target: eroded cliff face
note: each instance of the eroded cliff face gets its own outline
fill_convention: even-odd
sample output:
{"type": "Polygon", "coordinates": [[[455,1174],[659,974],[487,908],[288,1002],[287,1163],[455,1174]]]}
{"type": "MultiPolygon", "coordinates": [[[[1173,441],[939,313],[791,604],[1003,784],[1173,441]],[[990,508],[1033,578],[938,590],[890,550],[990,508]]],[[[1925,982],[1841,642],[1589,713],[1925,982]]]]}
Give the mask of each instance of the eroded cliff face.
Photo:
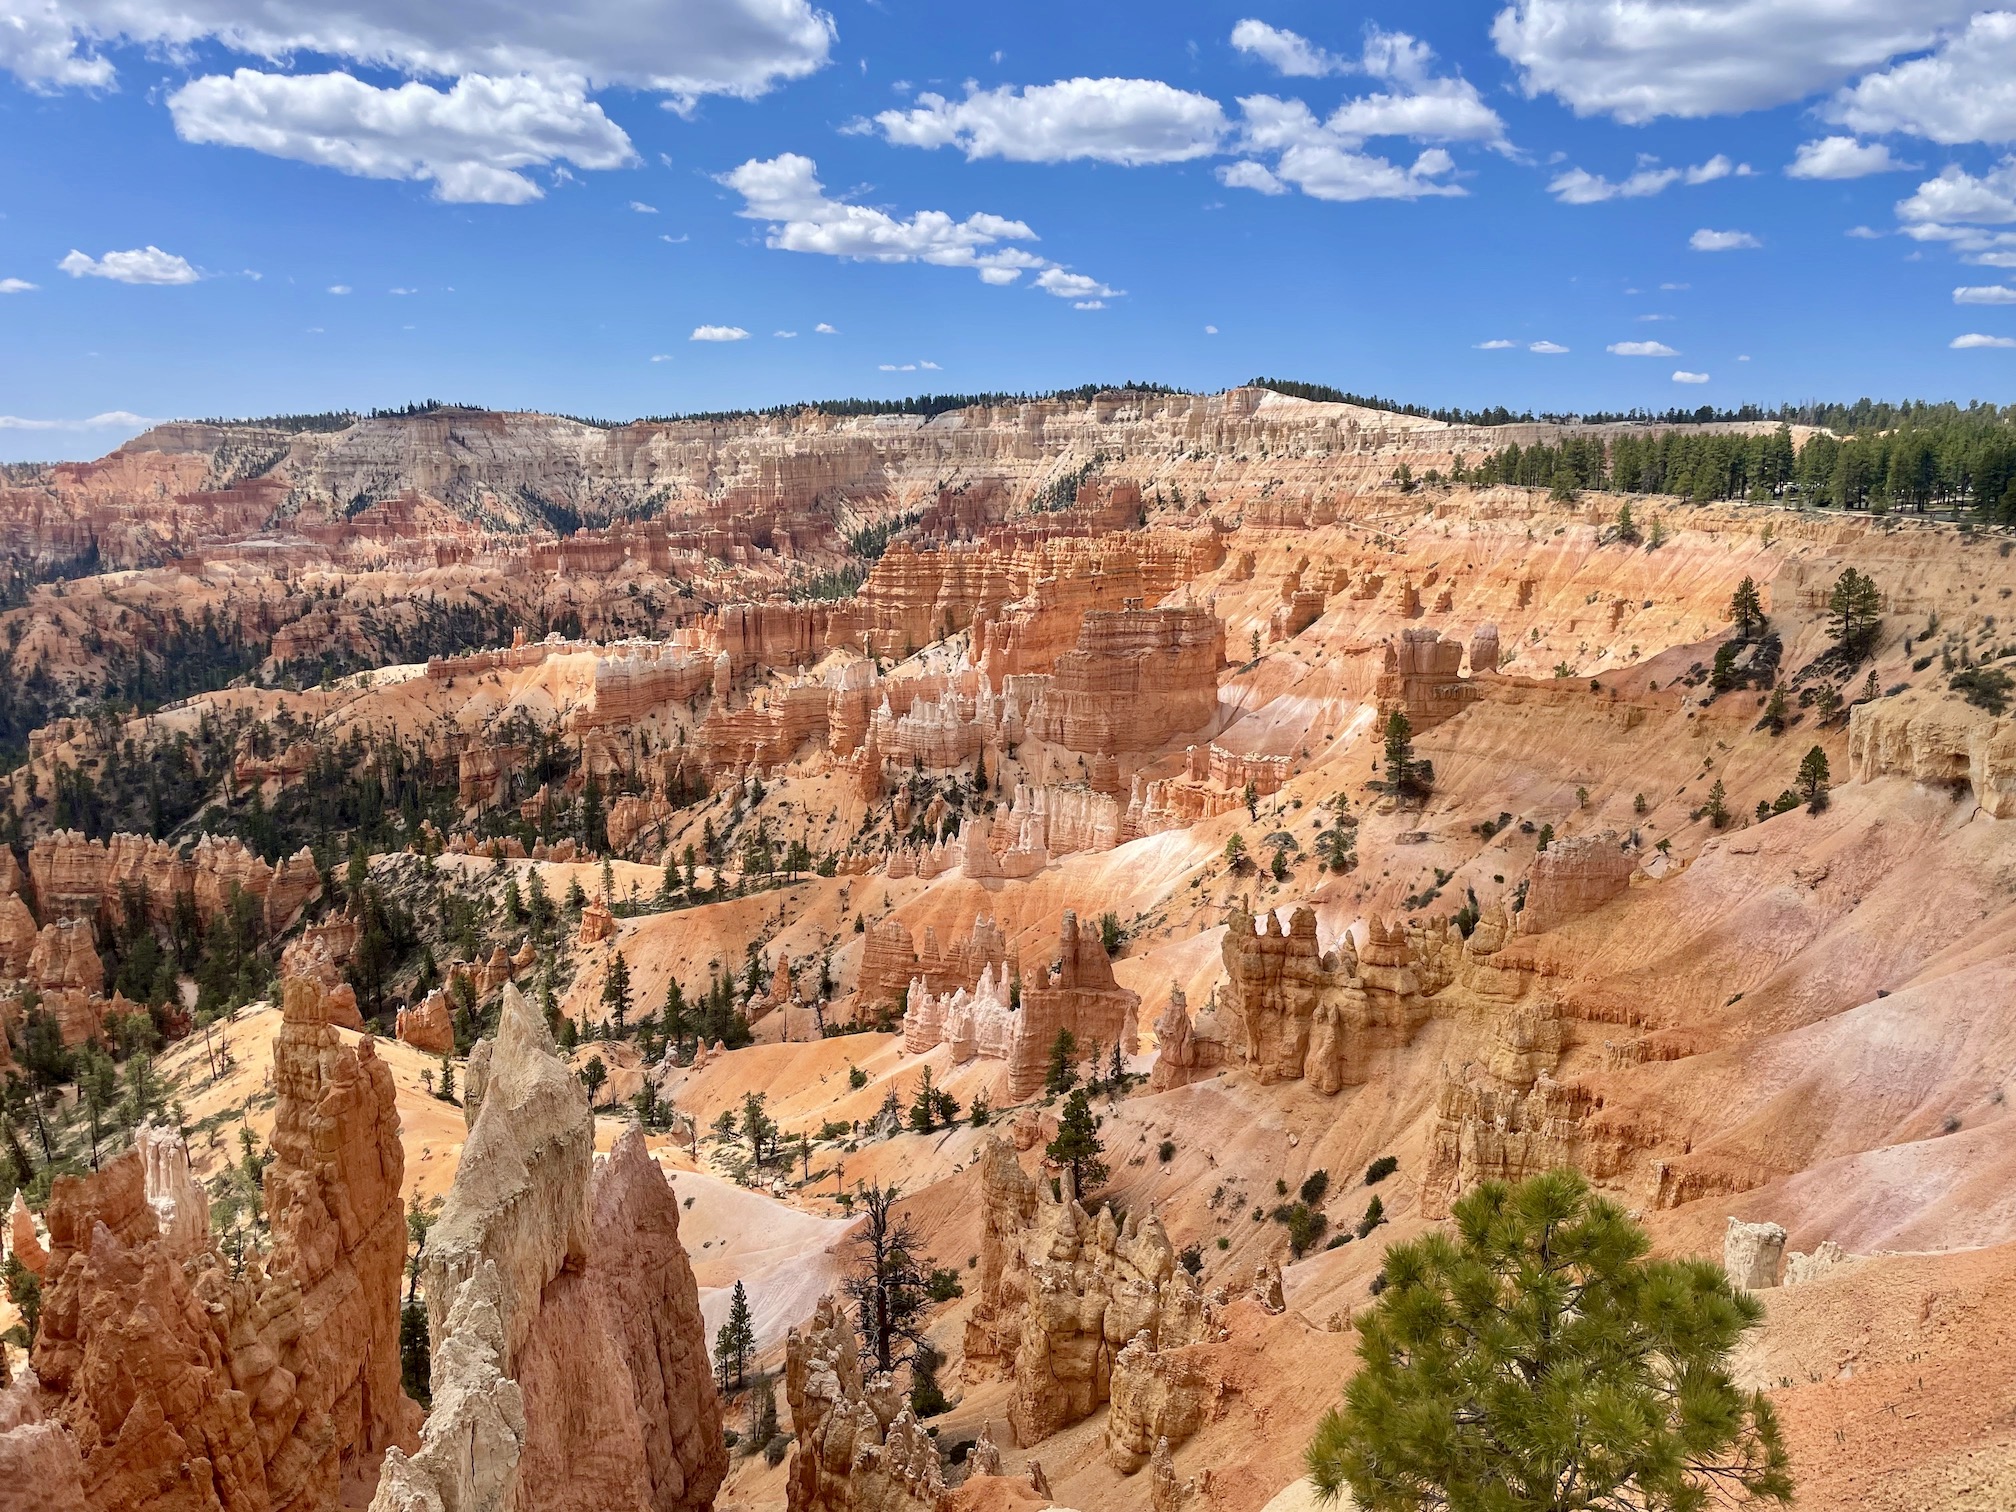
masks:
{"type": "Polygon", "coordinates": [[[1912,693],[1870,704],[1859,704],[1850,711],[1849,758],[1852,775],[1864,782],[1895,775],[1949,790],[1964,786],[1984,813],[2001,820],[2016,815],[2016,722],[1922,693],[1912,693]]]}
{"type": "Polygon", "coordinates": [[[320,1512],[369,1482],[380,1454],[416,1429],[418,1412],[400,1390],[396,1314],[405,1236],[399,1190],[403,1160],[390,1076],[367,1039],[349,1048],[331,1028],[317,983],[290,983],[283,1024],[274,1042],[275,1135],[265,1179],[272,1248],[236,1266],[216,1251],[178,1139],[156,1131],[91,1179],[58,1178],[51,1196],[45,1310],[31,1360],[47,1419],[65,1430],[79,1455],[84,1503],[94,1512],[147,1508],[194,1512],[320,1512]]]}
{"type": "Polygon", "coordinates": [[[581,1084],[560,1059],[539,1013],[507,984],[497,1039],[473,1056],[465,1085],[469,1137],[427,1252],[424,1281],[434,1353],[436,1406],[414,1456],[389,1455],[374,1506],[384,1512],[446,1507],[687,1512],[709,1506],[726,1468],[719,1408],[707,1362],[696,1285],[678,1234],[678,1209],[668,1183],[633,1129],[598,1171],[593,1166],[593,1123],[581,1084]],[[473,1439],[482,1455],[456,1447],[473,1439]]]}
{"type": "Polygon", "coordinates": [[[891,1376],[864,1376],[859,1343],[844,1308],[830,1295],[822,1298],[808,1326],[791,1330],[786,1347],[785,1388],[795,1438],[787,1482],[788,1512],[950,1512],[954,1497],[945,1484],[938,1444],[916,1420],[891,1376]]]}
{"type": "Polygon", "coordinates": [[[1156,1218],[1131,1214],[1119,1224],[1108,1207],[1090,1216],[1068,1189],[1053,1198],[1046,1181],[1024,1174],[1010,1146],[990,1138],[979,1156],[985,1205],[980,1297],[966,1326],[965,1351],[968,1373],[1003,1372],[1014,1382],[1008,1413],[1019,1445],[1030,1447],[1112,1401],[1117,1405],[1107,1427],[1108,1458],[1128,1472],[1144,1464],[1158,1437],[1178,1446],[1202,1421],[1202,1383],[1176,1356],[1211,1333],[1205,1301],[1156,1218]]]}

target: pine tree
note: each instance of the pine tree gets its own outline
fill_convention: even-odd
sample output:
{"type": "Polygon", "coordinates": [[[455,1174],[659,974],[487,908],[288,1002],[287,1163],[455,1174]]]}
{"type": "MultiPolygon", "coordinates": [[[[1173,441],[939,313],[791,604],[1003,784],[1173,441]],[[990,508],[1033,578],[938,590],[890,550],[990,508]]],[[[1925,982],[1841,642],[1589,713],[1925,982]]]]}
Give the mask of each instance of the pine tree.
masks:
{"type": "Polygon", "coordinates": [[[455,1074],[453,1062],[450,1056],[445,1053],[441,1057],[436,1096],[441,1100],[450,1103],[455,1103],[455,1074]]]}
{"type": "Polygon", "coordinates": [[[1068,1092],[1077,1084],[1078,1074],[1076,1064],[1077,1042],[1068,1028],[1060,1028],[1051,1045],[1045,1083],[1046,1093],[1055,1096],[1068,1092]]]}
{"type": "Polygon", "coordinates": [[[607,1068],[599,1055],[592,1055],[578,1074],[588,1092],[591,1108],[595,1105],[600,1090],[607,1078],[607,1068]]]}
{"type": "Polygon", "coordinates": [[[936,1125],[936,1104],[930,1069],[927,1065],[923,1070],[917,1093],[909,1111],[909,1123],[913,1131],[925,1134],[932,1132],[936,1125]]]}
{"type": "Polygon", "coordinates": [[[722,1391],[738,1389],[744,1384],[747,1364],[756,1342],[752,1316],[743,1281],[737,1280],[733,1289],[728,1317],[717,1332],[715,1351],[715,1365],[722,1391]]]}
{"type": "Polygon", "coordinates": [[[1102,1158],[1104,1146],[1098,1137],[1099,1121],[1092,1112],[1086,1093],[1079,1089],[1071,1094],[1060,1117],[1057,1136],[1046,1147],[1046,1156],[1052,1161],[1070,1168],[1075,1193],[1081,1196],[1107,1181],[1108,1169],[1102,1158]]]}
{"type": "Polygon", "coordinates": [[[1422,763],[1416,761],[1411,741],[1412,725],[1403,711],[1396,708],[1389,716],[1384,729],[1384,760],[1387,776],[1387,791],[1398,796],[1424,793],[1427,787],[1422,763]]]}
{"type": "Polygon", "coordinates": [[[896,1214],[898,1188],[875,1183],[856,1189],[856,1205],[864,1214],[864,1221],[851,1239],[856,1252],[854,1269],[844,1285],[859,1309],[864,1353],[878,1371],[892,1372],[911,1350],[923,1345],[921,1318],[927,1298],[928,1279],[922,1268],[923,1243],[911,1219],[896,1214]]]}
{"type": "Polygon", "coordinates": [[[1704,810],[1713,827],[1719,829],[1726,827],[1730,817],[1726,801],[1726,788],[1722,779],[1718,778],[1711,787],[1704,810]]]}
{"type": "Polygon", "coordinates": [[[742,1127],[743,1136],[749,1145],[752,1158],[759,1168],[765,1163],[766,1155],[774,1156],[779,1126],[766,1113],[766,1094],[752,1091],[744,1096],[742,1127]]]}
{"type": "Polygon", "coordinates": [[[618,1037],[623,1035],[627,1018],[632,1004],[632,993],[630,972],[623,954],[618,950],[613,955],[606,972],[601,998],[602,1003],[608,1010],[610,1020],[618,1037]]]}
{"type": "Polygon", "coordinates": [[[1784,733],[1789,716],[1789,704],[1784,687],[1780,686],[1773,689],[1759,723],[1759,728],[1767,728],[1775,735],[1784,733]]]}
{"type": "Polygon", "coordinates": [[[1308,1447],[1305,1461],[1321,1499],[1348,1493],[1364,1512],[1417,1512],[1420,1508],[1488,1506],[1510,1512],[1585,1512],[1626,1507],[1648,1512],[1689,1512],[1724,1498],[1789,1503],[1793,1494],[1787,1458],[1769,1401],[1737,1389],[1728,1356],[1764,1311],[1754,1296],[1733,1289],[1720,1266],[1709,1260],[1650,1260],[1648,1237],[1621,1209],[1591,1193],[1579,1174],[1559,1170],[1520,1184],[1487,1182],[1455,1204],[1456,1231],[1393,1246],[1385,1255],[1386,1288],[1361,1323],[1360,1368],[1308,1447]]]}
{"type": "Polygon", "coordinates": [[[1739,583],[1734,593],[1729,612],[1739,637],[1745,640],[1753,639],[1765,629],[1768,623],[1754,579],[1746,575],[1739,583]]]}
{"type": "Polygon", "coordinates": [[[687,1008],[681,987],[677,979],[669,980],[662,1016],[664,1033],[676,1051],[683,1051],[683,1042],[689,1030],[687,1008]]]}
{"type": "Polygon", "coordinates": [[[1874,581],[1851,566],[1843,570],[1829,594],[1827,604],[1837,646],[1846,655],[1853,657],[1866,653],[1880,622],[1881,594],[1874,581]]]}
{"type": "Polygon", "coordinates": [[[1811,813],[1818,813],[1827,806],[1830,776],[1828,760],[1822,747],[1815,744],[1802,760],[1797,777],[1799,793],[1811,813]]]}

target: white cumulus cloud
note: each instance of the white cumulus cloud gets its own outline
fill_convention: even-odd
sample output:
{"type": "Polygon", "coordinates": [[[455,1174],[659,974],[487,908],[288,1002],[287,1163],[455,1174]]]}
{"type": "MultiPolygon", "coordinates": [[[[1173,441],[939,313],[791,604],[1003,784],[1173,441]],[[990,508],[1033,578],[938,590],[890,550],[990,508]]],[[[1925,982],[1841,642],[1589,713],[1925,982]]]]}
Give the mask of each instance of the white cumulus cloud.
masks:
{"type": "Polygon", "coordinates": [[[1102,299],[1117,296],[1124,292],[1109,287],[1095,279],[1054,267],[1045,270],[1034,279],[1036,286],[1057,297],[1076,300],[1102,299]]]}
{"type": "Polygon", "coordinates": [[[2003,285],[1989,285],[1987,286],[1959,287],[1953,291],[1953,299],[1956,304],[1987,305],[2016,305],[2016,289],[2003,285]]]}
{"type": "Polygon", "coordinates": [[[201,276],[183,257],[163,251],[151,244],[141,249],[109,252],[97,260],[74,248],[56,266],[71,277],[96,277],[134,285],[178,285],[196,282],[201,276]]]}
{"type": "Polygon", "coordinates": [[[1788,103],[1836,86],[1892,58],[1926,48],[1975,8],[1972,0],[1693,0],[1512,0],[1495,18],[1491,34],[1499,52],[1515,66],[1527,95],[1554,94],[1579,115],[1608,115],[1626,124],[1641,124],[1663,116],[1695,117],[1744,112],[1788,103]]]}
{"type": "Polygon", "coordinates": [[[922,263],[975,270],[985,283],[1011,285],[1025,272],[1041,272],[1038,285],[1061,297],[1078,298],[1113,295],[1117,292],[1083,275],[1067,273],[1052,260],[1029,251],[1024,244],[1038,239],[1026,223],[983,212],[958,220],[943,211],[922,211],[901,220],[885,211],[832,199],[818,180],[816,162],[797,153],[766,160],[751,159],[719,180],[745,197],[741,216],[770,223],[765,244],[775,249],[879,263],[922,263]]]}
{"type": "Polygon", "coordinates": [[[1291,186],[1314,198],[1345,202],[1379,198],[1407,199],[1460,196],[1466,191],[1452,180],[1456,163],[1442,145],[1429,146],[1406,165],[1364,149],[1375,138],[1404,138],[1420,143],[1470,143],[1507,151],[1503,122],[1466,79],[1433,74],[1434,52],[1414,37],[1370,29],[1358,68],[1388,88],[1345,102],[1322,120],[1304,101],[1257,94],[1239,100],[1242,116],[1236,146],[1244,160],[1219,168],[1217,177],[1227,186],[1276,195],[1291,186]]]}
{"type": "Polygon", "coordinates": [[[35,290],[38,286],[31,282],[15,277],[8,277],[0,280],[0,294],[16,294],[35,290]]]}
{"type": "Polygon", "coordinates": [[[1687,384],[1701,384],[1710,381],[1711,374],[1696,372],[1685,370],[1676,370],[1672,375],[1672,382],[1687,384]]]}
{"type": "Polygon", "coordinates": [[[1907,169],[1915,165],[1896,159],[1885,144],[1863,143],[1850,136],[1835,135],[1799,144],[1793,162],[1784,169],[1789,177],[1817,180],[1842,180],[1907,169]]]}
{"type": "Polygon", "coordinates": [[[642,214],[655,214],[659,213],[656,207],[642,201],[632,200],[629,204],[629,208],[632,212],[642,214]]]}
{"type": "Polygon", "coordinates": [[[1694,251],[1715,252],[1758,248],[1762,244],[1753,234],[1737,230],[1714,230],[1703,228],[1694,232],[1689,240],[1689,245],[1694,251]]]}
{"type": "Polygon", "coordinates": [[[414,76],[521,75],[578,82],[589,88],[620,86],[662,93],[683,104],[712,93],[751,98],[824,67],[836,34],[832,17],[806,0],[579,0],[568,5],[528,6],[509,0],[460,0],[454,5],[417,5],[404,0],[79,0],[7,0],[0,8],[0,64],[33,86],[109,86],[116,74],[104,51],[124,43],[172,51],[208,41],[242,54],[270,60],[306,53],[350,60],[414,76]]]}
{"type": "Polygon", "coordinates": [[[915,108],[882,112],[873,121],[890,143],[920,147],[958,146],[970,160],[990,157],[1023,162],[1100,161],[1130,166],[1186,161],[1215,153],[1229,128],[1222,107],[1213,99],[1154,80],[1080,77],[1039,86],[980,89],[969,82],[965,98],[954,101],[935,93],[919,94],[915,108]]]}
{"type": "Polygon", "coordinates": [[[1513,349],[1519,344],[1509,339],[1489,339],[1474,345],[1476,350],[1506,350],[1513,349]]]}
{"type": "Polygon", "coordinates": [[[830,335],[839,334],[837,328],[824,322],[815,325],[815,334],[830,335]]]}
{"type": "Polygon", "coordinates": [[[778,329],[773,331],[773,338],[778,339],[794,339],[798,336],[798,331],[790,330],[778,329]]]}
{"type": "Polygon", "coordinates": [[[1616,182],[1575,167],[1557,176],[1549,185],[1549,190],[1562,204],[1594,204],[1618,198],[1640,198],[1656,195],[1677,182],[1697,186],[1732,176],[1752,176],[1748,164],[1735,164],[1725,155],[1719,154],[1693,167],[1661,167],[1654,161],[1644,161],[1642,167],[1626,178],[1616,182]]]}
{"type": "Polygon", "coordinates": [[[2005,349],[2016,348],[2016,337],[1991,335],[1978,333],[1969,333],[1957,337],[1949,343],[1949,347],[1956,350],[1977,349],[2005,349]]]}
{"type": "Polygon", "coordinates": [[[611,169],[636,161],[629,137],[573,84],[552,84],[527,76],[506,78],[466,75],[444,91],[416,81],[389,88],[375,87],[343,72],[291,76],[241,68],[232,74],[198,78],[168,98],[178,134],[188,141],[248,148],[272,156],[315,164],[360,177],[433,182],[436,196],[448,202],[518,204],[541,198],[544,190],[522,170],[566,162],[585,169],[611,169]]]}
{"type": "Polygon", "coordinates": [[[1250,17],[1236,23],[1230,35],[1231,44],[1235,49],[1258,58],[1284,76],[1313,78],[1348,72],[1353,66],[1350,61],[1320,48],[1295,32],[1275,27],[1250,17]]]}
{"type": "Polygon", "coordinates": [[[1658,341],[1629,341],[1610,344],[1606,349],[1611,354],[1628,357],[1671,357],[1679,355],[1676,350],[1658,341]]]}
{"type": "Polygon", "coordinates": [[[1228,187],[1249,189],[1266,195],[1284,195],[1290,190],[1265,164],[1251,160],[1243,160],[1227,165],[1221,165],[1215,172],[1219,181],[1228,187]]]}
{"type": "Polygon", "coordinates": [[[2016,11],[1986,9],[1973,16],[1968,26],[1929,55],[1914,57],[1867,76],[1840,93],[1825,109],[1827,117],[1865,133],[1902,133],[1949,145],[2016,140],[2016,11]]]}
{"type": "Polygon", "coordinates": [[[749,339],[750,332],[740,326],[709,324],[696,327],[689,338],[690,341],[703,342],[733,342],[749,339]]]}
{"type": "MultiPolygon", "coordinates": [[[[1999,165],[1978,176],[1950,163],[1939,175],[1920,184],[1914,194],[1898,203],[1895,209],[1901,220],[1919,227],[1945,228],[1949,223],[1993,224],[2016,220],[2016,158],[2005,158],[1999,165]]],[[[1966,233],[1948,234],[1942,229],[1927,232],[1907,227],[1907,232],[1923,240],[1962,240],[1966,233]]]]}
{"type": "Polygon", "coordinates": [[[1528,351],[1544,355],[1555,355],[1567,353],[1570,349],[1564,345],[1558,344],[1550,340],[1541,340],[1529,344],[1528,351]]]}

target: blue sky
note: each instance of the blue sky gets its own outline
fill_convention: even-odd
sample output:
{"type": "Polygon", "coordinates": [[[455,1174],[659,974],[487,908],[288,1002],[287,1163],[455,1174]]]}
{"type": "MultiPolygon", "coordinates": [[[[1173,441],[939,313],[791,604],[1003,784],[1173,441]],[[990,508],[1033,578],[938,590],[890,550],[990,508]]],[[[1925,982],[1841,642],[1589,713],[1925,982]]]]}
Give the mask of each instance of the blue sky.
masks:
{"type": "Polygon", "coordinates": [[[146,418],[389,405],[426,397],[618,417],[848,395],[1039,388],[1134,377],[1215,389],[1265,372],[1425,403],[1568,409],[1854,397],[2016,397],[2016,15],[1936,0],[1528,0],[1351,7],[1316,3],[966,6],[885,0],[585,0],[547,15],[481,0],[0,0],[0,458],[98,455],[146,418]]]}

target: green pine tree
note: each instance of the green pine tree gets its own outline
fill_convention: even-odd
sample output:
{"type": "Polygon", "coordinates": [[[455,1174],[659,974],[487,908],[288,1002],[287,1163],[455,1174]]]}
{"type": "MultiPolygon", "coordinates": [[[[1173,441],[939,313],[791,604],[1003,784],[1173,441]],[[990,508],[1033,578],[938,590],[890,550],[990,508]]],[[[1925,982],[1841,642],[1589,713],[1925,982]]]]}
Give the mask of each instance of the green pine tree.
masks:
{"type": "Polygon", "coordinates": [[[1830,772],[1827,757],[1822,747],[1815,744],[1802,760],[1797,777],[1799,795],[1806,804],[1810,812],[1817,813],[1826,807],[1828,799],[1830,772]]]}
{"type": "Polygon", "coordinates": [[[1739,583],[1732,598],[1729,614],[1740,638],[1747,640],[1761,634],[1768,624],[1754,578],[1746,575],[1739,583]]]}
{"type": "Polygon", "coordinates": [[[614,953],[606,972],[601,998],[617,1036],[622,1037],[632,1004],[632,992],[630,972],[624,955],[619,951],[614,953]]]}
{"type": "Polygon", "coordinates": [[[1077,1084],[1078,1074],[1076,1063],[1077,1047],[1075,1037],[1068,1028],[1060,1028],[1051,1045],[1045,1083],[1045,1091],[1052,1096],[1066,1094],[1077,1084]]]}
{"type": "Polygon", "coordinates": [[[1792,1482],[1773,1411],[1764,1396],[1737,1388],[1727,1361],[1745,1332],[1761,1319],[1763,1307],[1710,1260],[1650,1260],[1648,1237],[1621,1209],[1593,1194],[1579,1174],[1557,1170],[1515,1186],[1489,1181],[1455,1204],[1456,1234],[1434,1233],[1387,1250],[1385,1290],[1361,1323],[1360,1369],[1307,1448],[1307,1465],[1320,1497],[1329,1502],[1348,1492],[1361,1512],[1419,1512],[1428,1508],[1490,1508],[1497,1512],[1685,1512],[1726,1501],[1791,1502],[1792,1482]]]}
{"type": "Polygon", "coordinates": [[[1107,1181],[1108,1168],[1102,1157],[1104,1147],[1098,1136],[1099,1121],[1092,1112],[1087,1094],[1081,1089],[1070,1094],[1060,1117],[1058,1133],[1046,1148],[1046,1155],[1051,1161],[1070,1167],[1075,1193],[1082,1195],[1107,1181]]]}
{"type": "Polygon", "coordinates": [[[717,1333],[715,1352],[715,1367],[722,1390],[739,1389],[745,1382],[747,1364],[756,1342],[752,1316],[744,1285],[739,1279],[733,1289],[729,1314],[717,1333]]]}

